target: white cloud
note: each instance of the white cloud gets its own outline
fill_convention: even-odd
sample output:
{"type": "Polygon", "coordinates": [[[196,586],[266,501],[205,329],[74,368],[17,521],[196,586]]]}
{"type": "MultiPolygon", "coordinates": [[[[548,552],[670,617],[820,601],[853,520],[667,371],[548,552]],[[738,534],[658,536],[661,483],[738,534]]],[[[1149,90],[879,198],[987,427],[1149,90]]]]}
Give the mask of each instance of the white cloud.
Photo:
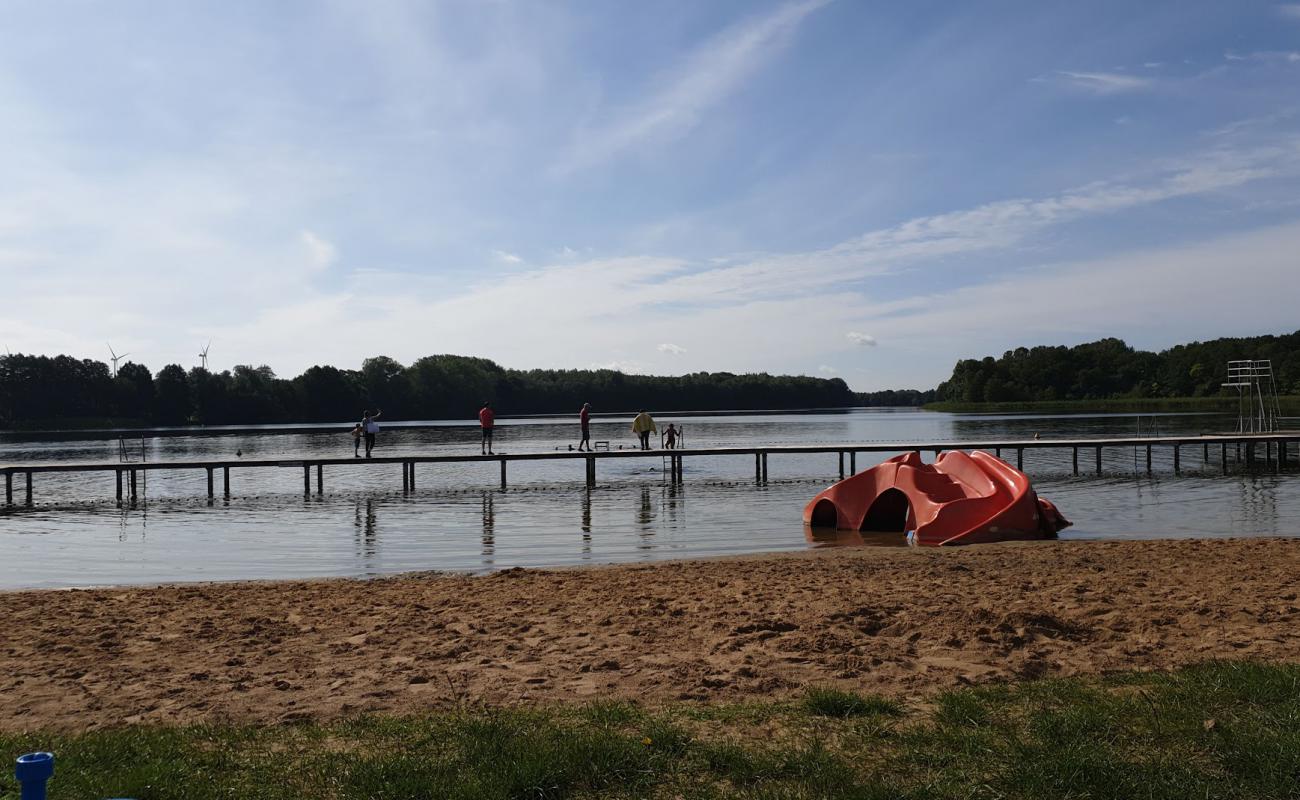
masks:
{"type": "Polygon", "coordinates": [[[852,343],[861,347],[873,347],[877,346],[877,342],[876,338],[868,334],[856,331],[851,331],[846,334],[846,338],[852,343]]]}
{"type": "Polygon", "coordinates": [[[1058,75],[1070,85],[1101,95],[1106,95],[1150,89],[1155,83],[1150,79],[1116,72],[1106,72],[1058,71],[1058,75]]]}
{"type": "Polygon", "coordinates": [[[1294,51],[1256,51],[1244,54],[1227,51],[1224,56],[1225,60],[1234,61],[1277,62],[1294,63],[1300,63],[1300,52],[1294,51]]]}
{"type": "Polygon", "coordinates": [[[829,375],[836,375],[839,371],[834,367],[827,365],[823,364],[818,367],[818,372],[829,375]]]}
{"type": "Polygon", "coordinates": [[[1168,337],[1189,319],[1199,320],[1200,338],[1293,330],[1296,277],[1293,254],[1300,249],[1300,222],[1187,244],[1122,253],[1094,260],[1038,266],[986,283],[874,306],[874,324],[889,324],[892,339],[914,342],[960,342],[967,355],[994,354],[1013,344],[1081,341],[1106,335],[1153,338],[1167,346],[1176,343],[1168,337]],[[1256,293],[1250,286],[1276,286],[1279,291],[1256,293]],[[989,326],[989,320],[1014,320],[1014,326],[989,326]],[[1248,309],[1249,316],[1223,312],[1227,309],[1248,309]]]}
{"type": "Polygon", "coordinates": [[[300,240],[307,250],[309,263],[316,269],[321,270],[328,268],[337,260],[337,251],[334,245],[309,230],[303,230],[300,234],[300,240]]]}
{"type": "Polygon", "coordinates": [[[686,134],[696,126],[706,111],[740,87],[746,79],[780,50],[783,41],[810,14],[827,5],[831,0],[802,0],[783,4],[767,15],[749,19],[725,30],[698,48],[662,81],[660,86],[642,101],[613,114],[611,118],[579,133],[571,147],[554,169],[557,173],[566,173],[600,164],[648,141],[670,141],[686,134]]]}
{"type": "Polygon", "coordinates": [[[522,264],[524,260],[518,255],[498,249],[492,250],[493,257],[498,261],[505,264],[514,265],[522,264]]]}
{"type": "Polygon", "coordinates": [[[1291,19],[1300,20],[1300,3],[1285,3],[1277,6],[1277,12],[1282,16],[1291,19]]]}
{"type": "Polygon", "coordinates": [[[657,346],[657,350],[662,353],[673,355],[681,355],[687,352],[686,348],[670,343],[662,343],[657,346]]]}

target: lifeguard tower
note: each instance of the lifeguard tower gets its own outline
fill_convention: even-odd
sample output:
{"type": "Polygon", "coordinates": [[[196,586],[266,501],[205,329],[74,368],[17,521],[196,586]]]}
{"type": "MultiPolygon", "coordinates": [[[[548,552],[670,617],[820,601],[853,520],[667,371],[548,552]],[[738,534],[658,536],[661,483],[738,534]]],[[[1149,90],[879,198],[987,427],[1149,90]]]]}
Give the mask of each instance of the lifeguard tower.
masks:
{"type": "Polygon", "coordinates": [[[1281,417],[1279,400],[1271,360],[1236,360],[1228,362],[1227,380],[1221,386],[1235,388],[1239,396],[1237,433],[1264,433],[1277,431],[1281,417]]]}

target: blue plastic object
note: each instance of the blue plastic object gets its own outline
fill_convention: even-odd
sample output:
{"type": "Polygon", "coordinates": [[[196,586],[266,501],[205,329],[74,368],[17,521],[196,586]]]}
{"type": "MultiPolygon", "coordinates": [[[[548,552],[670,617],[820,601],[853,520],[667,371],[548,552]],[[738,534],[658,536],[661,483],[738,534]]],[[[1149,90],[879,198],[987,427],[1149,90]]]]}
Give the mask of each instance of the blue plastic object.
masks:
{"type": "Polygon", "coordinates": [[[46,783],[52,777],[54,769],[54,754],[47,752],[37,752],[20,756],[16,761],[15,770],[15,776],[21,786],[21,800],[46,800],[46,783]]]}

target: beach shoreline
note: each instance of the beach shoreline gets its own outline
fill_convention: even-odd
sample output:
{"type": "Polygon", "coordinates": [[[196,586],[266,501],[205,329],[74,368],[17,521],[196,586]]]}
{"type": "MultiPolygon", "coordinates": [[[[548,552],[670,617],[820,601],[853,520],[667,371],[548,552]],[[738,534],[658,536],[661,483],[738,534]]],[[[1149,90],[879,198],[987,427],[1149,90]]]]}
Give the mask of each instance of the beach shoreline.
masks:
{"type": "Polygon", "coordinates": [[[364,713],[403,713],[475,703],[521,706],[617,699],[645,702],[726,702],[787,697],[816,685],[914,698],[968,684],[1137,669],[1167,669],[1214,658],[1300,661],[1300,607],[1293,578],[1300,568],[1300,538],[1032,542],[949,549],[839,548],[678,561],[549,569],[511,569],[483,575],[419,573],[363,579],[220,583],[0,592],[0,610],[9,622],[0,633],[0,730],[79,730],[143,723],[324,721],[364,713]]]}

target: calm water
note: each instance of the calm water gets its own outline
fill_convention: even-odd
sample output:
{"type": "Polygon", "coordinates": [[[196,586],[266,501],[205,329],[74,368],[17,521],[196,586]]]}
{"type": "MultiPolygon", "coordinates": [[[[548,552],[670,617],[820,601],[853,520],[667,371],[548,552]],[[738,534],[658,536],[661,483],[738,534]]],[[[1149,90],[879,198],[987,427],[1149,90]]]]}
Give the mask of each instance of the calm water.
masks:
{"type": "MultiPolygon", "coordinates": [[[[838,476],[836,455],[770,456],[768,486],[753,485],[753,456],[687,459],[684,487],[669,486],[659,459],[600,461],[597,491],[584,490],[582,461],[510,464],[510,489],[499,492],[497,465],[419,465],[415,494],[402,495],[400,465],[326,468],[326,496],[303,499],[300,468],[234,469],[231,500],[207,504],[204,472],[151,474],[137,509],[115,508],[112,476],[36,475],[34,509],[0,510],[0,542],[6,555],[0,588],[331,576],[369,576],[414,570],[478,571],[510,567],[622,562],[827,546],[806,539],[800,516],[806,500],[838,476]]],[[[1183,448],[1183,476],[1172,476],[1172,453],[1156,451],[1156,477],[1145,476],[1145,454],[1116,448],[1105,451],[1104,476],[1072,477],[1069,451],[1026,451],[1025,466],[1040,494],[1054,501],[1075,524],[1062,538],[1300,535],[1300,474],[1220,474],[1217,462],[1202,466],[1200,447],[1183,448]]],[[[1139,430],[1134,416],[958,415],[902,410],[856,410],[842,413],[657,418],[684,425],[689,447],[953,440],[1131,435],[1139,430]]],[[[350,454],[351,440],[341,425],[339,433],[200,435],[146,439],[147,460],[298,457],[350,454]]],[[[119,459],[118,439],[0,437],[0,462],[119,459]]],[[[415,429],[386,425],[379,440],[379,454],[478,453],[478,430],[462,423],[415,429]]],[[[534,419],[500,425],[497,449],[504,452],[551,451],[573,445],[577,427],[571,419],[534,419]]],[[[1230,421],[1214,415],[1143,416],[1142,433],[1198,433],[1225,429],[1230,421]]],[[[631,446],[630,420],[593,420],[593,439],[631,446]]],[[[890,455],[859,455],[859,470],[890,455]]],[[[138,439],[130,445],[137,459],[142,445],[138,439]]],[[[1091,452],[1080,467],[1092,468],[1091,452]]]]}

